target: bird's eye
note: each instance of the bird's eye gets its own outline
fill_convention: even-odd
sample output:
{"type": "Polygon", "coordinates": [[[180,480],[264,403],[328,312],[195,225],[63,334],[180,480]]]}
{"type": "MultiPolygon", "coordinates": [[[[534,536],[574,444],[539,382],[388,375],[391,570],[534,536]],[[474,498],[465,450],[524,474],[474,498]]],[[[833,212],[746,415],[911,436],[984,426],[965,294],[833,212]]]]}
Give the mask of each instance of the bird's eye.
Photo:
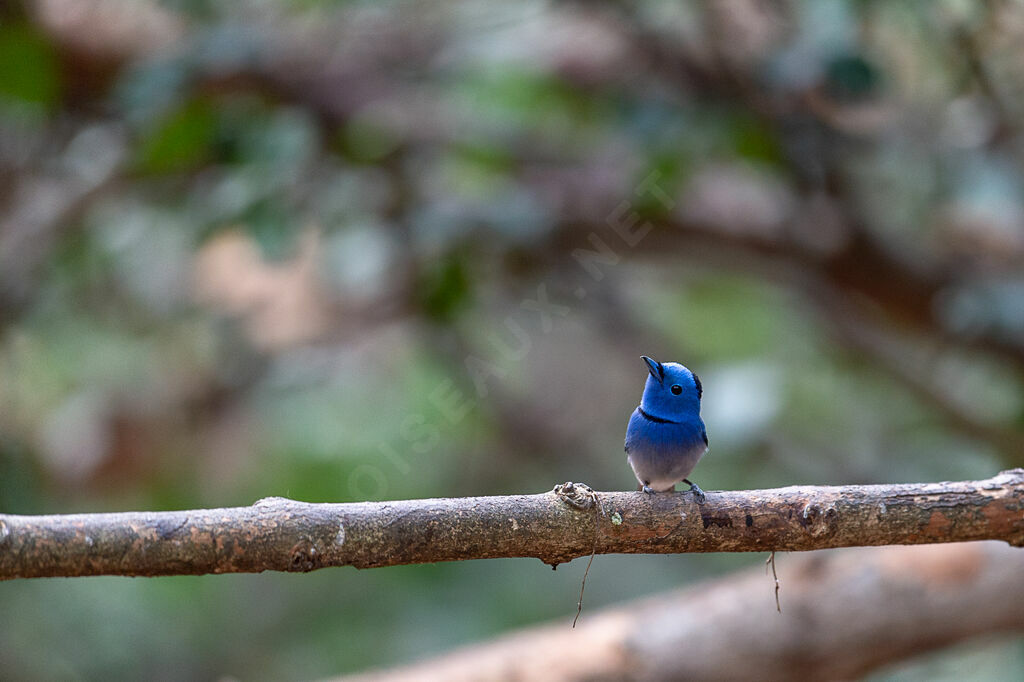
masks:
{"type": "Polygon", "coordinates": [[[670,389],[673,395],[680,395],[682,391],[682,387],[680,385],[676,384],[677,385],[672,385],[670,389]]]}

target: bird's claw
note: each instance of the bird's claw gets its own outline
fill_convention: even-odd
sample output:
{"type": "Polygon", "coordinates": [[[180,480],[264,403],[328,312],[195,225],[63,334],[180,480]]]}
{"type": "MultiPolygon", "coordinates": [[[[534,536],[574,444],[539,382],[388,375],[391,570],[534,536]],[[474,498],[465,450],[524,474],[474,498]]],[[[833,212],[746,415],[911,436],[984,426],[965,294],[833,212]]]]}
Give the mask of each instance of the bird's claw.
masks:
{"type": "Polygon", "coordinates": [[[649,494],[649,495],[654,494],[655,491],[647,485],[642,485],[641,489],[644,493],[649,494]]]}
{"type": "Polygon", "coordinates": [[[698,485],[687,480],[683,480],[690,485],[690,492],[692,492],[696,501],[698,505],[704,505],[706,501],[706,496],[704,492],[698,485]]]}

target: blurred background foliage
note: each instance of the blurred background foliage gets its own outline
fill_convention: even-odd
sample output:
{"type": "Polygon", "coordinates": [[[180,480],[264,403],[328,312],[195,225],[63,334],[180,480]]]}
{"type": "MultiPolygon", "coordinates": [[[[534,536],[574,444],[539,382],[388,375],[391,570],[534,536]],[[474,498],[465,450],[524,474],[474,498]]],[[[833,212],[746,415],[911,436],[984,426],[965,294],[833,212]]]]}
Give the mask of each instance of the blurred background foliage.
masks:
{"type": "MultiPolygon", "coordinates": [[[[34,513],[244,505],[271,494],[322,502],[537,492],[568,479],[615,491],[633,487],[621,440],[645,376],[640,354],[683,362],[702,375],[711,452],[695,473],[705,489],[978,478],[1024,463],[1024,6],[1015,2],[758,1],[609,3],[329,2],[321,0],[25,0],[0,4],[0,511],[34,513]]],[[[519,626],[573,615],[581,568],[520,560],[289,575],[31,581],[0,584],[0,676],[9,679],[302,679],[406,661],[519,626]]],[[[586,609],[715,575],[764,557],[711,556],[598,557],[590,574],[586,609]]],[[[1020,679],[1024,647],[1016,642],[968,646],[880,673],[878,679],[1020,679]]]]}

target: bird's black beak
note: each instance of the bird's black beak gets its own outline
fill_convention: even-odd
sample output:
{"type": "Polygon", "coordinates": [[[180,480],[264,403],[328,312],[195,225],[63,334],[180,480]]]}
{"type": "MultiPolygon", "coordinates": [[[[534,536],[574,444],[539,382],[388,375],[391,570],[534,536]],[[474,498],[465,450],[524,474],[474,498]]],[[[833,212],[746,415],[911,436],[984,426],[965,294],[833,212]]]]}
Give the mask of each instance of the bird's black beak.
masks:
{"type": "Polygon", "coordinates": [[[663,365],[649,357],[645,356],[642,356],[642,360],[647,364],[650,375],[660,383],[664,380],[665,371],[663,365]]]}

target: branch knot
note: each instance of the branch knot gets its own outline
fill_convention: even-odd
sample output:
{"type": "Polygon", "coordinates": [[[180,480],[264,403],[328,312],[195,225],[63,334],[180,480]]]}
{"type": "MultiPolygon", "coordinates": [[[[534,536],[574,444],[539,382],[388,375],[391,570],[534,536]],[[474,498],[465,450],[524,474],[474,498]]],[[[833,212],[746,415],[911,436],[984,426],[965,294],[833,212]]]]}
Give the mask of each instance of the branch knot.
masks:
{"type": "Polygon", "coordinates": [[[563,502],[579,510],[585,510],[594,507],[597,503],[597,493],[586,484],[568,481],[565,483],[554,486],[553,491],[563,502]]]}
{"type": "Polygon", "coordinates": [[[828,504],[824,508],[816,502],[811,502],[806,504],[802,512],[803,525],[814,537],[820,537],[835,533],[838,519],[838,512],[834,504],[828,504]]]}
{"type": "Polygon", "coordinates": [[[315,545],[309,539],[304,539],[294,545],[290,552],[290,561],[288,570],[296,572],[308,572],[320,567],[321,563],[321,556],[315,545]]]}

